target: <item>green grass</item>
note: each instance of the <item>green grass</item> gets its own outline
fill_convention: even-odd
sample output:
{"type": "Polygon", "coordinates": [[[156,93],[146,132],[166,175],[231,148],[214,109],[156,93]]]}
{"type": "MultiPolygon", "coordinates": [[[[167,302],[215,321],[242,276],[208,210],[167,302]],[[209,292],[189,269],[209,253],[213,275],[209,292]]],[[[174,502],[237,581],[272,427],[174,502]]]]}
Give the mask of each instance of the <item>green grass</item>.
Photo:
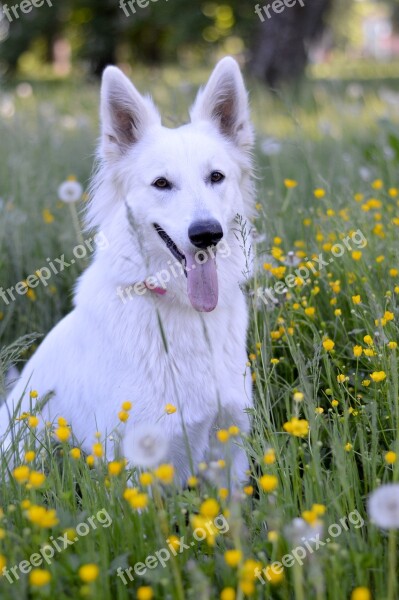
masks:
{"type": "MultiPolygon", "coordinates": [[[[383,458],[388,450],[399,452],[397,434],[399,425],[397,349],[388,348],[388,341],[399,341],[397,324],[398,260],[398,199],[387,190],[399,186],[396,95],[386,96],[387,83],[364,82],[360,95],[342,83],[314,81],[294,96],[287,93],[274,97],[253,85],[252,104],[259,141],[256,157],[259,180],[257,230],[268,235],[259,250],[268,254],[280,246],[285,256],[291,251],[332,258],[331,245],[360,229],[368,243],[358,256],[356,244],[311,278],[307,285],[294,287],[283,303],[271,311],[251,293],[261,287],[274,287],[277,277],[262,267],[248,287],[251,321],[248,348],[253,369],[256,406],[253,416],[253,433],[245,443],[252,463],[252,495],[222,499],[218,489],[202,483],[197,489],[182,490],[170,485],[153,484],[146,509],[137,512],[123,497],[128,475],[140,489],[136,473],[125,472],[109,478],[106,465],[99,458],[91,469],[83,457],[76,460],[69,456],[71,440],[55,453],[46,439],[39,444],[31,432],[29,445],[39,450],[31,468],[46,473],[46,482],[38,489],[29,489],[12,478],[0,484],[0,500],[5,515],[0,524],[0,553],[11,567],[25,560],[53,535],[54,539],[106,508],[113,525],[97,528],[58,555],[47,568],[52,575],[49,585],[33,588],[25,574],[13,585],[0,580],[0,598],[73,598],[134,599],[140,586],[152,586],[154,598],[218,598],[224,587],[236,588],[238,600],[255,585],[250,597],[305,600],[348,599],[356,586],[369,587],[375,600],[398,598],[399,592],[389,580],[397,550],[395,537],[371,524],[366,509],[368,495],[381,484],[398,480],[398,463],[390,467],[383,458]],[[287,568],[280,584],[262,586],[250,572],[252,559],[265,567],[296,547],[289,534],[290,523],[315,504],[325,505],[323,541],[328,537],[327,528],[357,510],[365,526],[353,526],[305,560],[304,566],[287,568]],[[184,536],[190,548],[173,558],[165,569],[156,568],[125,586],[115,574],[117,566],[127,568],[164,547],[169,535],[184,536]],[[193,545],[192,516],[198,514],[205,498],[217,498],[230,526],[229,533],[193,545]],[[29,521],[26,501],[57,511],[58,524],[46,529],[29,521]],[[296,416],[309,422],[309,434],[299,438],[284,431],[284,424],[296,416]],[[77,574],[82,564],[98,564],[99,576],[93,583],[84,583],[77,574]],[[261,145],[267,135],[280,140],[281,153],[271,156],[263,155],[261,145]],[[265,474],[277,476],[277,489],[269,494],[259,489],[259,477],[265,474]],[[225,564],[224,551],[234,548],[242,551],[242,561],[237,569],[225,564]],[[372,336],[375,355],[354,357],[353,346],[368,348],[363,336],[372,336]],[[372,372],[386,372],[385,381],[363,385],[372,372]],[[276,462],[266,465],[262,457],[270,447],[275,450],[276,462]],[[381,208],[361,209],[371,197],[381,201],[381,208]],[[393,320],[376,325],[386,311],[393,312],[393,320]],[[327,193],[321,200],[314,197],[313,189],[322,187],[327,193]],[[283,183],[286,178],[297,180],[298,186],[288,190],[283,183]],[[326,337],[336,342],[332,351],[322,347],[326,337]],[[371,181],[382,179],[383,189],[372,189],[371,181]],[[293,400],[296,392],[304,394],[301,403],[293,400]],[[336,379],[339,374],[349,378],[340,384],[336,379]],[[364,198],[357,202],[353,195],[362,193],[364,198]],[[359,295],[362,302],[355,304],[352,297],[359,295]]],[[[16,116],[3,119],[0,126],[0,283],[6,289],[46,265],[46,257],[56,258],[75,246],[77,237],[69,207],[57,201],[57,186],[71,174],[87,184],[97,132],[97,89],[69,84],[35,84],[33,97],[21,100],[10,90],[16,116]],[[45,208],[55,217],[50,224],[42,219],[45,208]]],[[[0,303],[0,334],[2,347],[9,345],[22,335],[37,332],[44,335],[70,308],[73,283],[86,264],[82,261],[36,290],[36,298],[22,297],[8,306],[0,303]]],[[[150,88],[168,116],[165,123],[172,126],[179,114],[182,118],[195,90],[179,78],[174,68],[155,77],[140,73],[141,90],[150,88]]],[[[392,92],[399,88],[398,81],[389,82],[392,92]]],[[[7,361],[5,352],[0,357],[4,367],[7,361]]],[[[284,277],[297,268],[287,267],[284,277]]]]}

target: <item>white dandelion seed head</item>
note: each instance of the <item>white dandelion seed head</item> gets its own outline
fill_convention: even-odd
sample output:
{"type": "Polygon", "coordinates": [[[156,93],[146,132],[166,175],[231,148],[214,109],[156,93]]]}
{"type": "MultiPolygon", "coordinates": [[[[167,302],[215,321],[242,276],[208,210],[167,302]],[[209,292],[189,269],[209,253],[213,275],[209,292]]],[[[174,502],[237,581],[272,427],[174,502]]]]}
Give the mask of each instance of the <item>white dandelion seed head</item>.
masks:
{"type": "Polygon", "coordinates": [[[65,181],[59,186],[58,191],[58,196],[60,200],[66,203],[72,203],[76,202],[80,200],[83,194],[83,187],[79,182],[75,181],[65,181]]]}
{"type": "Polygon", "coordinates": [[[123,451],[124,455],[132,465],[144,468],[153,468],[166,461],[169,449],[169,443],[161,427],[154,425],[141,425],[129,431],[124,438],[123,443],[123,451]]]}
{"type": "Polygon", "coordinates": [[[368,513],[371,521],[376,525],[384,529],[399,529],[399,484],[387,484],[381,486],[372,492],[369,498],[368,505],[368,513]]]}

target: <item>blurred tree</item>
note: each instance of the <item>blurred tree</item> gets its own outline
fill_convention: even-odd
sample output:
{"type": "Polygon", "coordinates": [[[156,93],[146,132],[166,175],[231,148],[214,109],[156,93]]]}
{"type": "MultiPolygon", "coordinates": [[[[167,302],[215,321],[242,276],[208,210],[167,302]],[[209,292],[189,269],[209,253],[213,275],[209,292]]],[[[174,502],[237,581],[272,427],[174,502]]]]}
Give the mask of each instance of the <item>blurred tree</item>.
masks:
{"type": "Polygon", "coordinates": [[[76,0],[72,0],[71,27],[77,31],[78,39],[78,56],[87,62],[90,73],[100,76],[106,66],[116,63],[118,46],[121,40],[123,14],[119,7],[117,0],[76,0]]]}
{"type": "Polygon", "coordinates": [[[252,73],[272,86],[283,80],[292,80],[302,75],[308,62],[308,55],[310,44],[316,40],[323,32],[333,0],[312,0],[303,6],[298,2],[292,8],[286,8],[279,14],[270,12],[270,18],[262,11],[263,22],[260,23],[255,43],[252,49],[252,57],[250,66],[252,73]]]}
{"type": "Polygon", "coordinates": [[[20,2],[13,1],[1,4],[7,4],[9,14],[12,21],[8,23],[4,15],[3,21],[7,22],[8,34],[0,45],[0,61],[5,64],[9,72],[13,73],[17,70],[18,61],[21,55],[28,50],[33,42],[38,41],[42,54],[41,58],[45,61],[51,61],[53,56],[53,46],[55,41],[60,34],[64,27],[65,15],[65,7],[59,3],[54,5],[51,10],[48,8],[44,10],[33,9],[30,13],[22,14],[19,7],[20,2]],[[18,7],[19,11],[19,19],[16,18],[11,9],[12,5],[18,7]]]}

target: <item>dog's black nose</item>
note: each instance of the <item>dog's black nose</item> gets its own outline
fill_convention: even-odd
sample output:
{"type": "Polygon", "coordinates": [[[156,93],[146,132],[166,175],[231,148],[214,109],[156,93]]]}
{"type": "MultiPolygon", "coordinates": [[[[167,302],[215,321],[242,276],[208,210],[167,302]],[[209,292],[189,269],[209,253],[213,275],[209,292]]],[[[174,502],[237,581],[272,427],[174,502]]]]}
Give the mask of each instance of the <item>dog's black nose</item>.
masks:
{"type": "Polygon", "coordinates": [[[223,230],[219,222],[215,220],[206,220],[202,221],[197,221],[190,225],[188,233],[190,240],[194,246],[201,249],[205,249],[211,246],[215,246],[223,237],[223,230]]]}

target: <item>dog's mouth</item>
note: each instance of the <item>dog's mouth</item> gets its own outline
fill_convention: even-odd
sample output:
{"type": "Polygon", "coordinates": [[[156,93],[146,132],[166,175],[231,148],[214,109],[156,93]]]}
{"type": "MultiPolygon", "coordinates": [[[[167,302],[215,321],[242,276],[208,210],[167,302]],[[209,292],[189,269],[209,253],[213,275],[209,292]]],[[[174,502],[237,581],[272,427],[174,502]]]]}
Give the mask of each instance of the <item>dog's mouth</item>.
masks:
{"type": "Polygon", "coordinates": [[[185,275],[187,279],[187,291],[190,302],[195,309],[200,312],[211,312],[216,308],[218,301],[218,281],[216,263],[216,253],[215,249],[211,254],[208,250],[202,250],[195,252],[184,254],[161,226],[155,223],[153,225],[156,231],[171,253],[183,266],[185,275]]]}
{"type": "MultiPolygon", "coordinates": [[[[174,242],[168,235],[163,228],[161,228],[158,224],[154,223],[154,227],[158,234],[172,254],[175,258],[185,266],[186,264],[186,256],[182,253],[174,242]]],[[[186,269],[185,274],[187,278],[186,269]]]]}

